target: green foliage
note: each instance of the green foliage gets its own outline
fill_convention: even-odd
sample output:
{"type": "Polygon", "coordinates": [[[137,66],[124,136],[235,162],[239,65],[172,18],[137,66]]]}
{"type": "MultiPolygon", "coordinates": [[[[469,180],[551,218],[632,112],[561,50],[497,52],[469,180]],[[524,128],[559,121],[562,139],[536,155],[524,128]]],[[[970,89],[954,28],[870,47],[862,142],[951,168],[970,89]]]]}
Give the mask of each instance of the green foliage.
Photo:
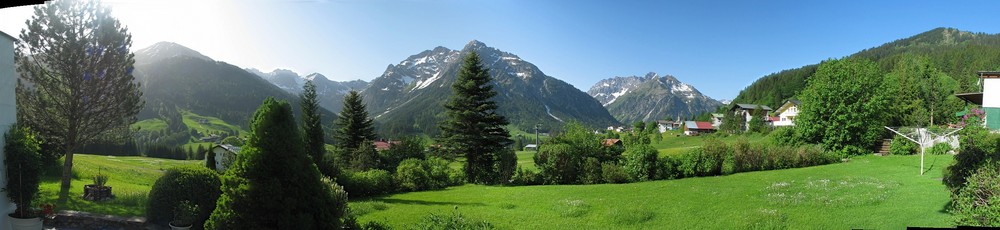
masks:
{"type": "Polygon", "coordinates": [[[945,168],[943,182],[954,194],[963,188],[966,184],[966,179],[977,169],[987,162],[992,161],[1000,161],[1000,134],[994,134],[980,126],[966,126],[963,130],[959,131],[960,143],[958,153],[954,156],[955,160],[951,165],[945,168]]]}
{"type": "Polygon", "coordinates": [[[357,171],[362,171],[377,168],[379,164],[379,153],[374,147],[371,141],[363,141],[361,146],[368,146],[366,147],[362,147],[350,149],[351,148],[345,149],[349,154],[345,156],[349,158],[349,165],[350,169],[357,171]]]}
{"type": "Polygon", "coordinates": [[[457,76],[457,80],[452,86],[452,93],[445,105],[446,118],[439,126],[441,133],[438,141],[449,151],[453,152],[457,155],[464,154],[467,160],[464,169],[468,181],[473,183],[486,184],[497,184],[507,182],[515,169],[509,165],[500,163],[502,156],[511,150],[507,148],[511,143],[509,133],[503,128],[508,124],[508,120],[497,112],[498,107],[493,98],[497,93],[493,90],[492,78],[488,70],[480,61],[478,54],[472,52],[466,56],[457,76]],[[505,172],[511,172],[505,176],[505,172]]]}
{"type": "Polygon", "coordinates": [[[3,190],[11,202],[17,204],[16,211],[10,215],[20,218],[29,218],[35,216],[30,210],[31,204],[39,190],[42,163],[41,160],[39,141],[35,139],[35,134],[26,127],[16,125],[12,125],[8,131],[4,134],[4,141],[3,152],[5,156],[4,161],[6,168],[6,185],[3,190]]]}
{"type": "MultiPolygon", "coordinates": [[[[833,163],[838,161],[837,157],[830,153],[823,151],[820,147],[809,145],[804,145],[796,147],[790,146],[771,146],[763,144],[753,145],[744,140],[739,140],[731,145],[718,141],[707,141],[703,147],[694,149],[674,157],[670,160],[678,178],[683,177],[693,177],[723,175],[731,173],[805,167],[833,163]]],[[[664,167],[671,167],[671,165],[665,165],[664,167]]]]}
{"type": "Polygon", "coordinates": [[[582,172],[580,179],[581,183],[586,184],[599,184],[603,182],[602,177],[602,167],[601,162],[597,159],[593,157],[587,157],[582,164],[582,172]]]}
{"type": "Polygon", "coordinates": [[[319,113],[320,108],[315,86],[311,80],[306,82],[303,88],[303,92],[300,96],[300,105],[302,112],[302,122],[303,138],[306,152],[312,159],[315,165],[320,166],[324,165],[323,160],[325,152],[324,134],[321,122],[321,113],[319,113]]]}
{"type": "MultiPolygon", "coordinates": [[[[333,215],[345,219],[347,218],[348,214],[348,199],[349,197],[347,192],[343,187],[339,185],[332,179],[328,177],[324,177],[320,180],[328,187],[328,191],[331,197],[333,197],[335,206],[332,209],[333,215]]],[[[345,226],[347,226],[345,221],[345,226]]]]}
{"type": "Polygon", "coordinates": [[[512,176],[510,184],[515,185],[521,186],[526,185],[540,185],[544,183],[544,181],[540,174],[532,170],[527,170],[523,169],[519,166],[518,166],[513,176],[512,176]]]}
{"type": "Polygon", "coordinates": [[[426,158],[424,140],[417,136],[408,136],[400,139],[398,144],[392,144],[390,149],[378,152],[381,166],[379,168],[386,170],[395,170],[401,161],[408,159],[418,159],[422,160],[426,158]]]}
{"type": "Polygon", "coordinates": [[[895,135],[891,142],[889,154],[894,155],[910,155],[915,154],[919,152],[919,148],[917,144],[909,140],[904,137],[897,135],[895,135]]]}
{"type": "Polygon", "coordinates": [[[777,127],[768,134],[772,143],[772,144],[780,146],[797,146],[805,144],[801,138],[796,131],[795,127],[777,127]]]}
{"type": "Polygon", "coordinates": [[[174,226],[184,227],[185,226],[192,226],[197,217],[199,213],[199,206],[187,200],[183,200],[175,207],[174,212],[174,216],[173,220],[170,224],[174,226]]]}
{"type": "Polygon", "coordinates": [[[298,229],[332,229],[340,227],[340,219],[332,209],[339,208],[327,185],[322,182],[320,172],[309,156],[305,153],[301,137],[289,104],[269,98],[265,100],[254,116],[248,139],[235,163],[228,169],[222,179],[222,195],[219,199],[218,205],[205,225],[209,229],[287,228],[298,229]]]}
{"type": "Polygon", "coordinates": [[[109,175],[105,174],[98,174],[94,176],[93,177],[93,184],[99,186],[97,187],[102,187],[107,183],[109,179],[109,175]]]}
{"type": "Polygon", "coordinates": [[[364,197],[373,196],[391,193],[396,190],[396,184],[394,183],[392,175],[387,171],[379,169],[366,170],[368,171],[354,172],[346,171],[340,174],[337,180],[344,188],[351,197],[364,197]]]}
{"type": "MultiPolygon", "coordinates": [[[[566,123],[562,131],[541,147],[539,152],[534,156],[534,161],[546,183],[555,184],[570,184],[587,183],[581,180],[588,175],[584,171],[595,172],[597,167],[584,168],[585,159],[594,158],[600,163],[618,161],[624,149],[619,146],[602,146],[603,138],[590,131],[579,122],[571,121],[566,123]]],[[[623,134],[625,145],[644,143],[648,145],[648,136],[635,133],[623,134]]],[[[597,179],[592,177],[588,179],[597,179]]]]}
{"type": "Polygon", "coordinates": [[[996,161],[990,161],[983,164],[972,173],[966,180],[965,186],[952,196],[952,213],[956,219],[956,224],[964,226],[996,226],[1000,225],[1000,164],[996,161]]]}
{"type": "Polygon", "coordinates": [[[344,97],[344,106],[341,112],[339,113],[335,123],[336,128],[334,133],[335,143],[336,146],[343,149],[356,149],[365,146],[370,146],[363,143],[366,141],[371,141],[375,139],[376,135],[374,131],[374,121],[371,119],[361,96],[357,91],[352,91],[344,97]]]}
{"type": "Polygon", "coordinates": [[[754,82],[741,91],[737,97],[732,101],[743,103],[766,105],[773,108],[780,105],[786,99],[795,97],[806,85],[807,79],[815,73],[818,65],[814,64],[805,66],[798,68],[784,70],[764,76],[754,82]]]}
{"type": "Polygon", "coordinates": [[[624,169],[624,168],[613,162],[606,162],[601,165],[602,178],[604,182],[617,184],[630,182],[628,173],[624,169]]]}
{"type": "Polygon", "coordinates": [[[749,132],[761,133],[765,133],[770,131],[770,127],[766,123],[767,116],[766,111],[763,110],[761,106],[758,105],[752,112],[750,121],[748,122],[747,126],[749,132]]]}
{"type": "Polygon", "coordinates": [[[796,131],[808,142],[822,144],[826,149],[838,152],[842,155],[859,155],[871,150],[883,134],[887,115],[888,98],[884,91],[874,90],[882,86],[882,77],[875,63],[865,60],[847,59],[843,60],[827,60],[819,66],[814,76],[809,79],[807,86],[798,97],[801,99],[800,114],[796,121],[796,131]]]}
{"type": "Polygon", "coordinates": [[[889,108],[890,124],[901,126],[928,126],[936,124],[942,124],[954,117],[954,112],[961,110],[962,101],[953,95],[959,87],[958,82],[933,66],[927,56],[919,56],[908,54],[903,54],[894,69],[885,76],[884,89],[892,102],[889,108]]]}
{"type": "Polygon", "coordinates": [[[722,132],[731,134],[744,132],[746,129],[745,124],[746,126],[746,119],[742,112],[737,114],[734,114],[730,112],[726,111],[725,115],[724,115],[722,123],[719,128],[722,132]]]}
{"type": "Polygon", "coordinates": [[[400,164],[396,169],[395,179],[400,190],[405,192],[412,191],[419,191],[428,189],[430,186],[430,176],[428,172],[429,167],[426,167],[422,161],[418,159],[407,159],[400,163],[400,164]]]}
{"type": "Polygon", "coordinates": [[[218,173],[209,169],[190,166],[192,167],[178,167],[169,169],[151,186],[146,213],[148,222],[164,226],[178,214],[175,209],[183,202],[190,202],[199,208],[193,220],[194,229],[200,229],[216,207],[216,203],[221,194],[221,182],[218,173]]]}
{"type": "Polygon", "coordinates": [[[657,157],[658,153],[654,148],[648,145],[639,145],[627,149],[623,155],[625,156],[624,167],[626,172],[633,181],[646,181],[655,179],[658,169],[657,157]]]}
{"type": "Polygon", "coordinates": [[[949,153],[952,149],[951,145],[947,143],[941,142],[942,143],[937,143],[927,150],[929,154],[936,155],[942,155],[949,154],[949,153]]]}
{"type": "Polygon", "coordinates": [[[210,150],[206,150],[207,152],[205,158],[205,167],[214,171],[218,169],[216,168],[217,162],[215,158],[216,158],[216,154],[210,150]]]}
{"type": "Polygon", "coordinates": [[[408,229],[421,230],[472,230],[495,229],[493,225],[483,220],[479,220],[463,216],[460,212],[455,211],[452,215],[448,215],[432,213],[424,217],[420,222],[408,227],[408,229]]]}
{"type": "Polygon", "coordinates": [[[73,152],[84,145],[100,140],[121,142],[126,139],[130,123],[136,122],[136,116],[143,107],[142,90],[132,74],[134,59],[130,52],[131,36],[127,29],[110,13],[111,9],[96,1],[73,1],[65,0],[48,2],[34,7],[34,15],[25,22],[28,28],[21,30],[15,51],[16,71],[21,74],[16,86],[17,122],[34,130],[47,141],[57,141],[65,153],[61,193],[68,194],[72,177],[73,152]]]}

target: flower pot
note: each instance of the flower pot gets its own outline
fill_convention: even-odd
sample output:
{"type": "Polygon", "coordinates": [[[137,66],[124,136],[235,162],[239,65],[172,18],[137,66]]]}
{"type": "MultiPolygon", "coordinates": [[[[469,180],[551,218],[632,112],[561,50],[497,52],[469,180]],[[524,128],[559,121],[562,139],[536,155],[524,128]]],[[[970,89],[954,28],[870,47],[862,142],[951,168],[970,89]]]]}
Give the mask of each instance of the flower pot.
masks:
{"type": "Polygon", "coordinates": [[[172,230],[188,230],[192,227],[191,225],[185,226],[175,226],[173,221],[171,221],[170,223],[169,221],[169,226],[170,226],[172,230]]]}
{"type": "Polygon", "coordinates": [[[30,218],[24,219],[20,218],[16,218],[8,216],[8,219],[11,224],[11,229],[16,230],[39,230],[43,228],[43,223],[42,219],[38,217],[34,218],[30,218]]]}

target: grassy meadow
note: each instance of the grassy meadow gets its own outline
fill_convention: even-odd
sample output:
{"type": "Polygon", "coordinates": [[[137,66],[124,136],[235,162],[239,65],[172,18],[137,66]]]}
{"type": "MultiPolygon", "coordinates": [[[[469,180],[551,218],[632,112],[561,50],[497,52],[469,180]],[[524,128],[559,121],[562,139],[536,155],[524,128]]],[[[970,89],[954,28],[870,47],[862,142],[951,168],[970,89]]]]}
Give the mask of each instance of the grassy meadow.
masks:
{"type": "Polygon", "coordinates": [[[468,185],[437,191],[415,192],[370,199],[352,201],[350,205],[360,216],[359,221],[382,221],[399,228],[417,222],[427,214],[459,212],[467,218],[485,220],[502,229],[616,229],[623,228],[646,229],[681,228],[698,229],[735,229],[740,228],[839,229],[854,228],[897,229],[909,226],[942,227],[951,225],[950,216],[942,210],[949,201],[949,193],[941,181],[941,169],[952,161],[952,155],[928,156],[926,174],[919,176],[919,156],[861,156],[844,163],[804,168],[744,173],[724,176],[657,181],[627,184],[569,185],[508,187],[468,185]]]}
{"type": "Polygon", "coordinates": [[[204,161],[194,160],[176,160],[140,157],[103,156],[83,154],[74,154],[73,178],[67,202],[63,204],[57,204],[60,187],[60,172],[50,172],[43,176],[39,190],[39,197],[36,204],[51,203],[57,205],[56,210],[72,210],[120,216],[145,216],[146,197],[153,183],[163,174],[165,169],[178,166],[193,165],[201,165],[204,161]],[[82,199],[84,185],[93,184],[92,177],[98,173],[109,175],[108,186],[112,186],[112,190],[117,199],[101,202],[95,202],[82,199]]]}

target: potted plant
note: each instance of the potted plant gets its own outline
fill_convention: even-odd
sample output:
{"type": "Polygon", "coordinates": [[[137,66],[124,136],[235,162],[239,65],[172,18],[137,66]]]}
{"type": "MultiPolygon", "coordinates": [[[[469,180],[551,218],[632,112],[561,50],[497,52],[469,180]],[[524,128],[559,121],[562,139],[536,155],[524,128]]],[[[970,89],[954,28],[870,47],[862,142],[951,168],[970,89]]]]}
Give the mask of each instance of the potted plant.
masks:
{"type": "Polygon", "coordinates": [[[42,221],[38,214],[31,209],[31,203],[38,191],[38,187],[40,182],[40,174],[41,162],[39,152],[40,148],[38,142],[33,135],[28,129],[14,126],[4,135],[5,141],[3,149],[6,156],[4,160],[6,167],[7,184],[3,191],[7,192],[7,196],[12,203],[16,204],[15,212],[8,215],[9,216],[12,229],[42,229],[42,221]]]}
{"type": "Polygon", "coordinates": [[[189,201],[185,200],[180,202],[174,211],[174,220],[169,223],[171,229],[176,230],[187,230],[191,228],[194,221],[198,212],[198,206],[189,201]]]}
{"type": "Polygon", "coordinates": [[[93,184],[87,185],[84,186],[84,199],[94,201],[102,201],[107,200],[113,198],[113,195],[111,191],[111,186],[105,186],[109,179],[109,176],[99,172],[98,174],[93,177],[93,184]]]}

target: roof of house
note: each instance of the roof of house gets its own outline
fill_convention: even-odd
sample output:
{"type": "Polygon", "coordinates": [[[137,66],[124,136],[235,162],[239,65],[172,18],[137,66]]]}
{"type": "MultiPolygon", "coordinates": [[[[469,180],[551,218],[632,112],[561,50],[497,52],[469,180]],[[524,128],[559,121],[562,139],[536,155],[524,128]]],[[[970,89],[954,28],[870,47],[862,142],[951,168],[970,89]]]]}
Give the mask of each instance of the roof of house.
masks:
{"type": "Polygon", "coordinates": [[[781,113],[783,112],[792,106],[797,106],[801,105],[801,102],[798,100],[793,99],[789,100],[786,100],[786,102],[782,104],[780,108],[775,111],[777,113],[781,113]]]}
{"type": "Polygon", "coordinates": [[[752,110],[757,108],[758,106],[767,111],[773,110],[771,108],[765,105],[747,104],[733,104],[733,107],[731,108],[739,108],[745,110],[752,110]]]}
{"type": "Polygon", "coordinates": [[[712,126],[711,122],[691,121],[685,121],[685,125],[686,129],[710,129],[712,130],[717,129],[713,126],[712,126]]]}
{"type": "Polygon", "coordinates": [[[720,113],[712,113],[711,116],[714,117],[725,117],[725,115],[720,113]]]}
{"type": "Polygon", "coordinates": [[[780,121],[780,117],[768,117],[769,121],[773,122],[778,121],[780,121]]]}
{"type": "Polygon", "coordinates": [[[660,124],[670,124],[674,123],[673,121],[663,120],[657,120],[657,123],[660,124]]]}
{"type": "Polygon", "coordinates": [[[955,94],[955,96],[967,102],[977,105],[982,105],[983,101],[983,95],[982,91],[977,93],[965,93],[955,94]]]}
{"type": "Polygon", "coordinates": [[[603,144],[605,146],[610,146],[622,143],[620,139],[604,139],[603,144]]]}
{"type": "Polygon", "coordinates": [[[240,152],[241,148],[241,147],[234,146],[229,144],[220,144],[222,145],[217,145],[214,147],[212,148],[221,148],[227,151],[238,154],[240,152]]]}
{"type": "Polygon", "coordinates": [[[535,144],[528,144],[524,147],[527,148],[537,148],[537,145],[535,144]]]}
{"type": "Polygon", "coordinates": [[[398,141],[376,141],[372,143],[375,146],[376,150],[380,150],[380,151],[384,150],[388,150],[393,145],[400,144],[400,142],[398,141]]]}
{"type": "Polygon", "coordinates": [[[980,71],[976,73],[978,74],[980,78],[1000,78],[1000,72],[996,71],[980,71]]]}

